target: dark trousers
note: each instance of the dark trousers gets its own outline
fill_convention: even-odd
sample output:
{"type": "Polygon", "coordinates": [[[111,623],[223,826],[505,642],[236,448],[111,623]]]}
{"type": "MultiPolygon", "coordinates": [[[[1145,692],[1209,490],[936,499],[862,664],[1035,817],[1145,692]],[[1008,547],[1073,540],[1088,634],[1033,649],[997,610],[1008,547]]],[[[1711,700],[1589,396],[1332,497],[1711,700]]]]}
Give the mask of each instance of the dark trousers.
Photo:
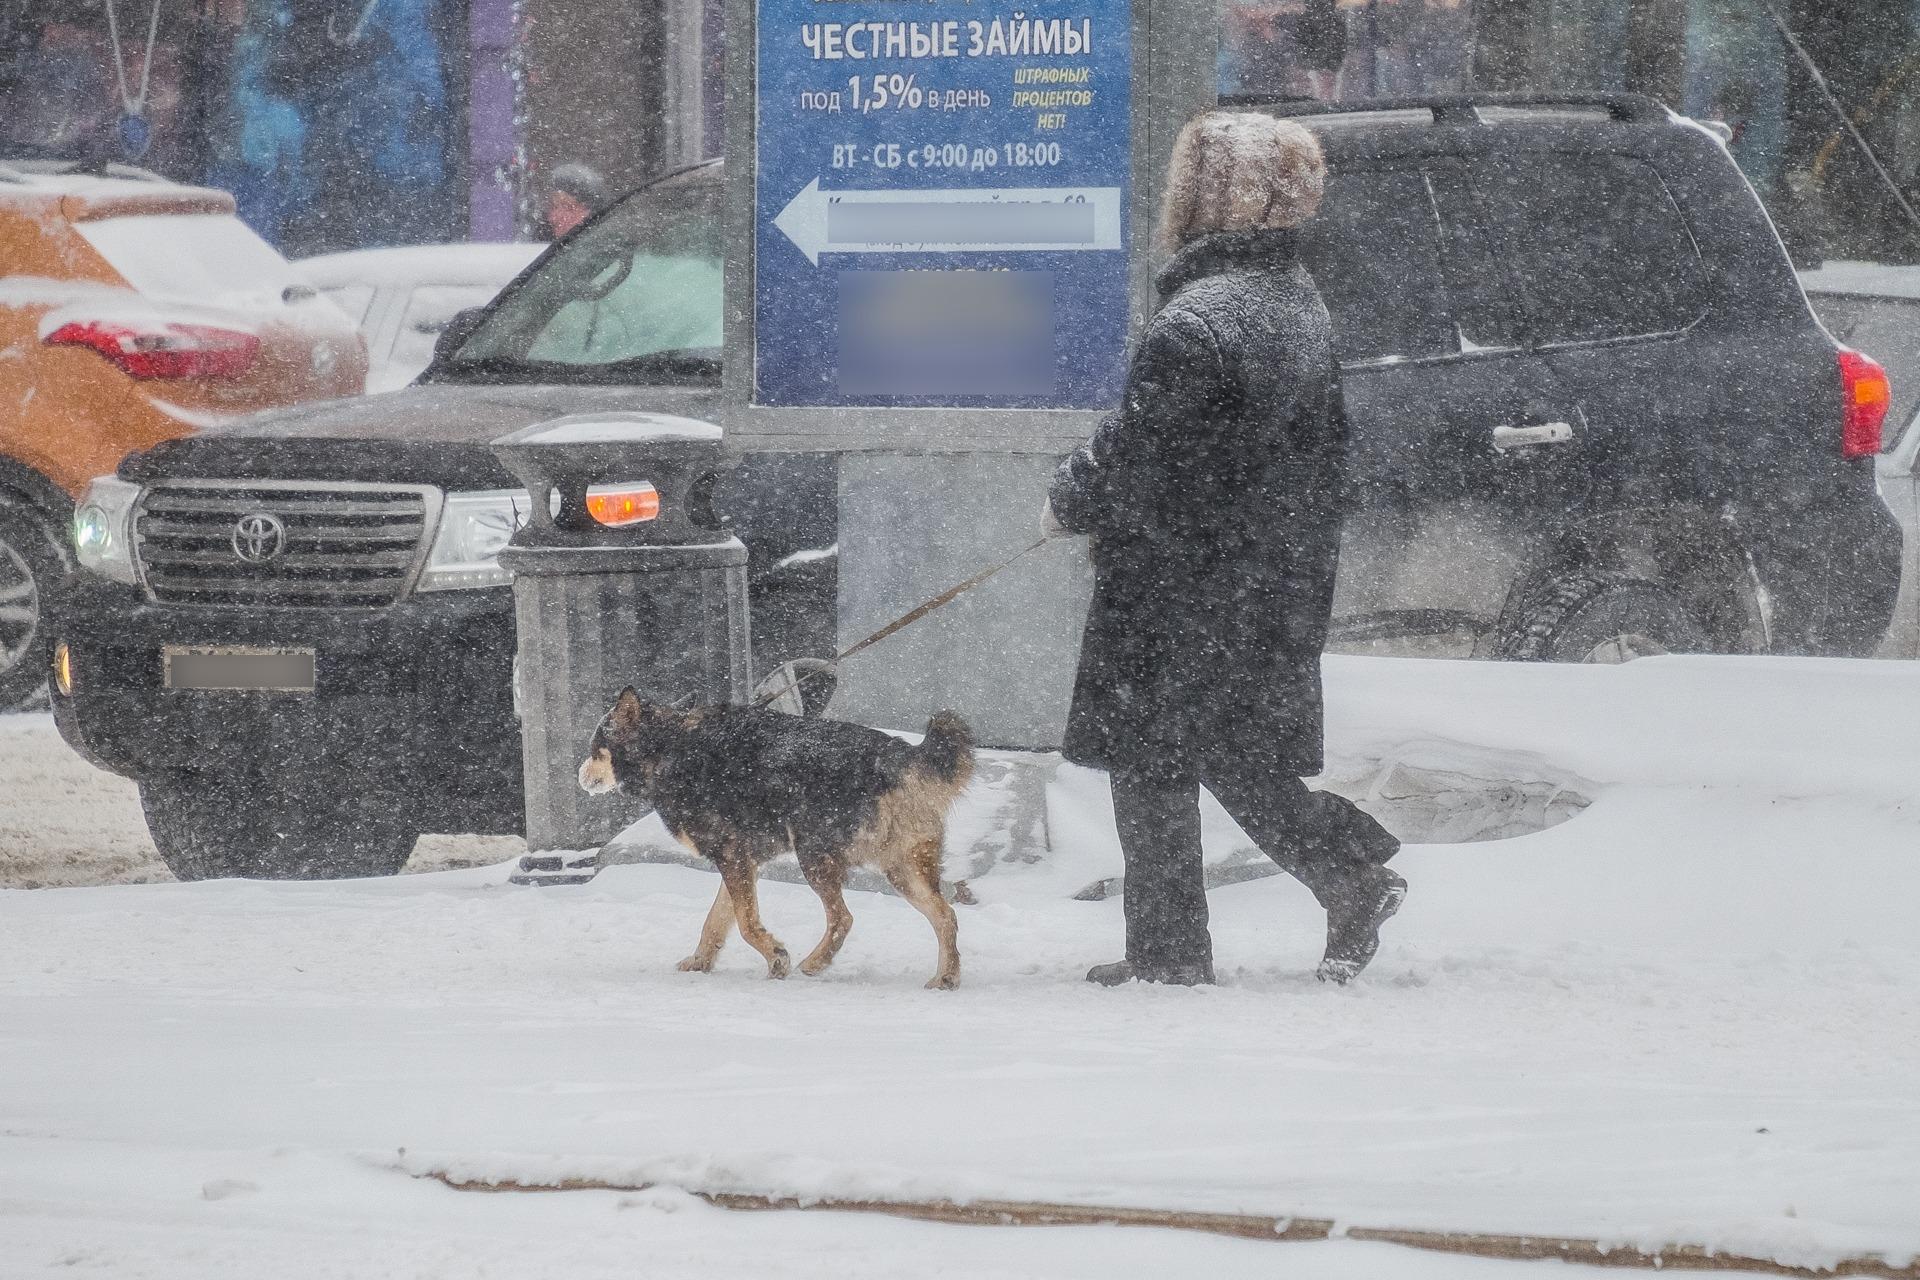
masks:
{"type": "Polygon", "coordinates": [[[1354,879],[1355,867],[1383,863],[1399,850],[1398,840],[1344,797],[1310,789],[1298,778],[1268,774],[1241,761],[1207,763],[1198,771],[1120,769],[1111,774],[1113,803],[1125,864],[1124,903],[1127,960],[1138,968],[1210,963],[1212,955],[1202,857],[1199,791],[1202,784],[1277,866],[1302,881],[1325,907],[1335,906],[1354,879]]]}

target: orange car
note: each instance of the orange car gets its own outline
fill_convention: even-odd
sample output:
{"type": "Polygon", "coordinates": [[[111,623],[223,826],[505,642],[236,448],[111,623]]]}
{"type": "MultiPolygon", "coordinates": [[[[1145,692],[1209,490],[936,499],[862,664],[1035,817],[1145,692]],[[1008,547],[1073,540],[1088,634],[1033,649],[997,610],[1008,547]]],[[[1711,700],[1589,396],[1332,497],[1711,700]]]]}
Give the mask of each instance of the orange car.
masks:
{"type": "Polygon", "coordinates": [[[362,392],[368,367],[364,345],[349,317],[303,282],[290,264],[235,217],[234,199],[220,191],[173,185],[141,170],[110,167],[103,173],[80,173],[73,164],[0,160],[0,711],[37,695],[47,668],[48,628],[41,624],[70,563],[67,527],[74,499],[92,477],[110,472],[130,453],[258,409],[362,392]]]}

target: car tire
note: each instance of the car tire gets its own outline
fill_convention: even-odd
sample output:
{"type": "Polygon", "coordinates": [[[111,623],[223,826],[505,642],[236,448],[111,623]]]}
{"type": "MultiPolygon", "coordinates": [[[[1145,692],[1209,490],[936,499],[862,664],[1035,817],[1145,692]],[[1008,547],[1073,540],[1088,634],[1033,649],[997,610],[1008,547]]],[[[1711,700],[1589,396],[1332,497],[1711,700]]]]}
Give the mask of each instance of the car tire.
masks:
{"type": "Polygon", "coordinates": [[[1708,632],[1673,593],[1656,582],[1627,575],[1593,571],[1574,571],[1553,578],[1529,596],[1516,621],[1510,624],[1495,647],[1494,657],[1505,660],[1586,663],[1620,663],[1639,657],[1673,653],[1704,652],[1713,649],[1708,632]]]}
{"type": "Polygon", "coordinates": [[[270,794],[270,785],[238,775],[176,773],[140,781],[141,804],[156,848],[177,880],[189,881],[232,877],[279,880],[339,879],[384,876],[398,873],[410,856],[419,831],[393,816],[392,806],[346,783],[305,795],[270,794]]]}
{"type": "Polygon", "coordinates": [[[56,521],[18,499],[0,492],[0,713],[30,706],[44,699],[53,646],[51,619],[63,581],[72,565],[56,521]]]}

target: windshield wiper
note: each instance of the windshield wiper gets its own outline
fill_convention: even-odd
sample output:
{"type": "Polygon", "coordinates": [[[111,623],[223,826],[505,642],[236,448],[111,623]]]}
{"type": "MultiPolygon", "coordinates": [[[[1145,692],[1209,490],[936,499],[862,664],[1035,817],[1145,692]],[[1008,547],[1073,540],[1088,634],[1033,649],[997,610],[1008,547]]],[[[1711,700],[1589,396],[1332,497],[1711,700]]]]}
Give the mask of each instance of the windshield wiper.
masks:
{"type": "Polygon", "coordinates": [[[717,381],[721,370],[721,358],[716,348],[692,348],[657,352],[617,361],[593,364],[526,360],[504,355],[450,360],[432,370],[432,381],[498,383],[613,384],[639,383],[654,379],[701,382],[717,381]]]}
{"type": "Polygon", "coordinates": [[[704,379],[718,377],[721,371],[721,357],[717,349],[701,348],[664,351],[598,365],[577,366],[596,380],[621,381],[654,376],[669,376],[704,379]]]}
{"type": "Polygon", "coordinates": [[[530,374],[538,375],[536,366],[511,357],[493,356],[465,359],[457,357],[443,362],[435,362],[427,372],[426,381],[526,381],[530,374]]]}

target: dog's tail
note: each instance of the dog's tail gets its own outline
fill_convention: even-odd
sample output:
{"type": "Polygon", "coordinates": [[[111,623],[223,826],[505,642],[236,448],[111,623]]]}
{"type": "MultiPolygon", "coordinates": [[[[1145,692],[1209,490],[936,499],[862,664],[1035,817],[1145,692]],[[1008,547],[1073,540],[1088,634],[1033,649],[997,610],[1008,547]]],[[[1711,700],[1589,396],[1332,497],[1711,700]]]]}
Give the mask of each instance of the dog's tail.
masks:
{"type": "Polygon", "coordinates": [[[937,713],[928,721],[923,741],[913,748],[913,763],[915,768],[930,779],[950,789],[955,797],[965,788],[971,777],[974,765],[973,736],[970,727],[958,714],[949,709],[937,713]]]}

